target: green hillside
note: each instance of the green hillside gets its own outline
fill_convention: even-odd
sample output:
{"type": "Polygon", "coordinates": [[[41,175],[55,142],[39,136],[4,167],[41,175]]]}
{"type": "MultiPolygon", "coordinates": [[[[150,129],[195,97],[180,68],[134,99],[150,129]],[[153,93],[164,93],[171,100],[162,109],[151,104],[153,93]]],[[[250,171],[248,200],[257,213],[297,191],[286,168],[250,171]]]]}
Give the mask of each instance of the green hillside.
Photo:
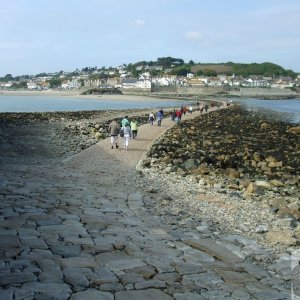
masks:
{"type": "Polygon", "coordinates": [[[208,64],[196,64],[191,67],[191,72],[198,75],[205,75],[214,73],[215,75],[220,74],[233,75],[240,76],[259,75],[273,77],[281,76],[285,76],[296,77],[296,73],[291,70],[287,70],[278,65],[268,62],[260,63],[243,64],[239,63],[227,62],[228,63],[212,64],[214,63],[208,64]]]}

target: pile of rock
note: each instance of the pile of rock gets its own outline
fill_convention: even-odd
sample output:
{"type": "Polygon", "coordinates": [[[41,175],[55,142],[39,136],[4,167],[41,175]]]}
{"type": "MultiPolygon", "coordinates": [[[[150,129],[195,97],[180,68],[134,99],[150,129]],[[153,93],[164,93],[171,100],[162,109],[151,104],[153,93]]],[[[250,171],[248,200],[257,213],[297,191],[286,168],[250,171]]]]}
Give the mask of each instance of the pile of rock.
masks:
{"type": "Polygon", "coordinates": [[[300,136],[287,131],[290,124],[268,120],[258,114],[254,115],[245,111],[238,107],[234,107],[198,117],[198,118],[180,123],[167,132],[150,150],[143,166],[150,169],[151,174],[159,174],[158,177],[173,181],[176,177],[176,187],[182,181],[184,186],[188,178],[192,178],[198,184],[195,193],[204,188],[209,190],[213,189],[219,193],[231,196],[221,206],[233,205],[236,209],[244,202],[243,208],[237,209],[242,216],[238,222],[229,214],[222,220],[222,213],[211,210],[209,216],[213,218],[219,216],[216,221],[223,224],[225,228],[230,227],[240,231],[244,223],[246,232],[250,227],[252,233],[268,235],[270,243],[276,243],[280,240],[287,245],[295,245],[300,238],[300,199],[300,136]],[[274,226],[273,217],[276,217],[277,222],[274,226]],[[247,207],[252,209],[248,215],[247,207]],[[266,212],[262,217],[260,210],[266,212]],[[235,196],[239,201],[234,201],[235,196]],[[265,122],[267,126],[261,126],[265,122]],[[259,210],[255,209],[255,205],[259,210]]]}
{"type": "Polygon", "coordinates": [[[260,116],[251,114],[239,108],[222,110],[180,123],[167,132],[150,150],[144,165],[154,167],[164,166],[167,172],[174,172],[179,175],[185,176],[189,174],[193,174],[200,179],[207,177],[213,177],[217,182],[221,178],[225,184],[233,189],[244,191],[246,194],[261,193],[265,190],[271,190],[282,195],[297,195],[299,191],[300,159],[300,136],[287,131],[289,124],[282,122],[269,121],[267,130],[260,129],[263,121],[260,116]]]}

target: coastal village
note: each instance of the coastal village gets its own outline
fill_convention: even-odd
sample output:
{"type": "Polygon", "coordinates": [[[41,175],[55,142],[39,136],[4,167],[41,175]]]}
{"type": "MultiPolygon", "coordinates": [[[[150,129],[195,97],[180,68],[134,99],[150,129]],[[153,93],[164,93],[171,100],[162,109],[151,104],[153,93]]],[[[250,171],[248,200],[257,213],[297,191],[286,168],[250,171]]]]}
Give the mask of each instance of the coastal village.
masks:
{"type": "Polygon", "coordinates": [[[43,73],[35,75],[28,75],[13,77],[10,73],[0,79],[0,89],[7,90],[14,90],[23,89],[40,91],[49,89],[74,90],[84,88],[91,88],[108,89],[117,88],[124,92],[154,92],[161,91],[173,92],[181,87],[186,88],[217,88],[222,91],[238,90],[244,88],[251,88],[276,89],[288,90],[295,93],[300,90],[300,76],[290,71],[292,76],[288,76],[289,72],[283,72],[284,75],[267,73],[260,75],[254,73],[242,75],[229,72],[230,68],[227,64],[211,64],[200,66],[192,62],[186,67],[182,60],[178,60],[169,58],[168,65],[159,65],[159,60],[155,63],[148,63],[125,64],[115,67],[92,67],[88,67],[69,72],[62,71],[54,73],[43,73]]]}

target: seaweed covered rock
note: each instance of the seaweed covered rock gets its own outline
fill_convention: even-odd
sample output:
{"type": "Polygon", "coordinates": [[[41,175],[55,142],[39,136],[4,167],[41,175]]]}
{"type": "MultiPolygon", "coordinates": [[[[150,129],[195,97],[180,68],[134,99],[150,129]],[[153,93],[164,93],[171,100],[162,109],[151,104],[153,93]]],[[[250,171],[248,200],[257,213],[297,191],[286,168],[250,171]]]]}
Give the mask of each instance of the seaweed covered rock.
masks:
{"type": "Polygon", "coordinates": [[[284,194],[289,193],[295,194],[299,191],[300,183],[300,136],[288,131],[292,124],[270,120],[265,121],[265,117],[258,114],[250,113],[238,107],[233,107],[200,116],[194,119],[182,122],[170,129],[149,151],[148,155],[152,162],[150,167],[169,168],[167,169],[185,175],[192,174],[199,176],[207,175],[219,177],[231,184],[237,184],[241,189],[246,188],[241,182],[246,179],[252,181],[257,187],[259,182],[265,182],[264,186],[259,186],[257,190],[272,190],[276,193],[280,192],[284,194]],[[268,123],[267,128],[261,128],[262,123],[268,123]]]}

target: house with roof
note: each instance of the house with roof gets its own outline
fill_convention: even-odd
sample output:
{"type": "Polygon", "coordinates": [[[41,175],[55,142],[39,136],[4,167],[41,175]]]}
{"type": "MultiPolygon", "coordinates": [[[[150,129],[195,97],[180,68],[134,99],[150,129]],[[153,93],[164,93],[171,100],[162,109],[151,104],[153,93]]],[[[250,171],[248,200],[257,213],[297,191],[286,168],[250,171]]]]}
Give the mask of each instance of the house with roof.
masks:
{"type": "Polygon", "coordinates": [[[150,70],[162,71],[163,70],[163,66],[155,65],[154,66],[150,66],[149,69],[150,70]]]}
{"type": "Polygon", "coordinates": [[[150,93],[152,86],[152,84],[150,80],[139,80],[131,78],[132,79],[126,79],[121,82],[122,89],[126,90],[137,91],[149,91],[150,93]]]}

